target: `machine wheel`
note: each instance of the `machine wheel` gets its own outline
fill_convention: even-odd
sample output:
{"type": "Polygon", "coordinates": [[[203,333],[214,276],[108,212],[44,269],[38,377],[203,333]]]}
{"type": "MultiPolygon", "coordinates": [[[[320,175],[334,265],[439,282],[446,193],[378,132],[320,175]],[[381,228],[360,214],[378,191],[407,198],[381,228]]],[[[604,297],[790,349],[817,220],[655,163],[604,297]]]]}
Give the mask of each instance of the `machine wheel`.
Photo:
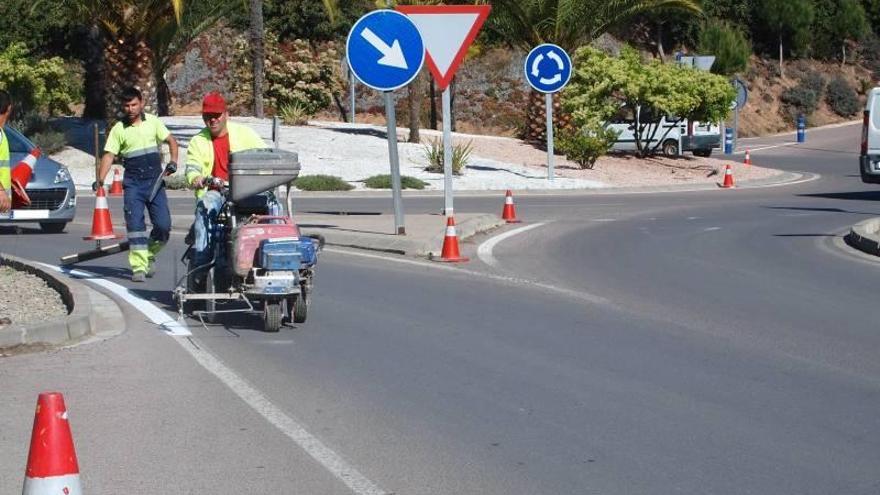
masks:
{"type": "Polygon", "coordinates": [[[39,224],[42,231],[46,233],[56,234],[61,233],[65,230],[67,224],[63,222],[40,222],[39,224]]]}
{"type": "Polygon", "coordinates": [[[292,318],[294,323],[304,323],[307,318],[308,307],[309,303],[308,299],[304,293],[294,299],[292,313],[292,318]]]}
{"type": "MultiPolygon", "coordinates": [[[[210,299],[205,301],[205,310],[208,312],[203,315],[204,320],[209,323],[216,323],[218,314],[214,313],[217,305],[216,300],[210,299]]],[[[215,268],[211,267],[207,272],[205,278],[205,282],[206,292],[211,293],[215,292],[215,268]]]]}
{"type": "Polygon", "coordinates": [[[264,331],[269,332],[277,332],[281,329],[283,314],[281,301],[273,301],[275,302],[265,301],[263,307],[263,313],[264,331]]]}
{"type": "Polygon", "coordinates": [[[670,139],[664,142],[662,149],[664,155],[668,157],[676,157],[679,155],[679,151],[678,142],[670,139]]]}

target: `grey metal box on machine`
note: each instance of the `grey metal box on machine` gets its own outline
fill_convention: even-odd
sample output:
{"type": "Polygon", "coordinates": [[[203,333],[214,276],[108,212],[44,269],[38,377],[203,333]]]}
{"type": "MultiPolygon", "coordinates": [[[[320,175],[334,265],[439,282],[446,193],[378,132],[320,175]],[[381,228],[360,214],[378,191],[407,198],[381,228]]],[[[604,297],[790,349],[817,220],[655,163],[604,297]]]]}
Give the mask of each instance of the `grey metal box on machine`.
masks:
{"type": "Polygon", "coordinates": [[[242,151],[230,154],[229,173],[229,183],[231,200],[235,202],[289,183],[297,178],[301,168],[297,153],[283,150],[263,149],[242,151]]]}

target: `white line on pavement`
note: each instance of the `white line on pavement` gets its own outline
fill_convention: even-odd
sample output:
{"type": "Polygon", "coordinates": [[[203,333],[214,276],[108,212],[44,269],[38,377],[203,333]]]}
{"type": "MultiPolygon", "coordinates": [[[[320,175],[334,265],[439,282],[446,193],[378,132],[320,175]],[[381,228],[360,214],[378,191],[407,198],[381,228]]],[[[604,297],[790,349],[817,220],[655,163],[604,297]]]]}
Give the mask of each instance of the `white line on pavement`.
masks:
{"type": "Polygon", "coordinates": [[[569,289],[533,280],[499,275],[460,268],[428,261],[420,261],[384,255],[373,254],[351,250],[325,247],[323,251],[344,255],[367,258],[449,272],[502,282],[555,293],[593,304],[609,306],[614,306],[608,299],[586,292],[569,289]]]}
{"type": "Polygon", "coordinates": [[[717,231],[722,229],[719,227],[708,227],[710,228],[706,228],[702,231],[706,232],[717,231]]]}
{"type": "MultiPolygon", "coordinates": [[[[796,145],[799,143],[793,142],[786,143],[775,145],[770,145],[761,147],[753,148],[749,148],[750,153],[754,152],[759,151],[778,148],[796,145]]],[[[737,155],[741,155],[745,153],[745,149],[741,151],[736,151],[732,154],[737,155]]]]}
{"type": "Polygon", "coordinates": [[[226,385],[242,400],[288,437],[321,465],[358,495],[383,495],[388,493],[380,488],[309,432],[294,419],[273,403],[263,394],[238,375],[221,361],[207,351],[194,345],[187,338],[174,339],[204,368],[215,376],[226,385]]]}
{"type": "Polygon", "coordinates": [[[500,234],[489,239],[484,242],[478,247],[477,254],[482,261],[488,265],[493,266],[497,266],[497,261],[492,252],[494,248],[499,242],[532,229],[545,225],[545,222],[525,226],[500,234]]]}
{"type": "Polygon", "coordinates": [[[167,333],[174,336],[188,336],[192,335],[188,328],[174,320],[169,318],[168,314],[153,304],[130,292],[128,288],[101,278],[100,275],[81,270],[72,269],[41,263],[39,264],[59,272],[65,273],[73,277],[102,287],[116,295],[138,310],[154,323],[159,326],[167,333]]]}
{"type": "Polygon", "coordinates": [[[332,474],[358,495],[383,495],[387,492],[379,488],[311,434],[296,421],[276,406],[264,395],[207,351],[191,343],[188,337],[192,335],[188,329],[175,321],[169,319],[166,313],[151,303],[133,294],[125,287],[100,278],[97,274],[40,263],[43,266],[105,288],[126,301],[156,324],[161,326],[179,344],[204,368],[223,382],[242,400],[293,441],[332,474]]]}

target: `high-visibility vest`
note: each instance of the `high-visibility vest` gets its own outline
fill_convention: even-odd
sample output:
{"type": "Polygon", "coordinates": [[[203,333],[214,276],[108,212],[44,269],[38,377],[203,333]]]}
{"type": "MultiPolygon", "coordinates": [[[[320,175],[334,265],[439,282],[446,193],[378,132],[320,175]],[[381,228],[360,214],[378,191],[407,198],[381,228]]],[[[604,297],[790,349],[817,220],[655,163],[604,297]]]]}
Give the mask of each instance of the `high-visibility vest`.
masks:
{"type": "Polygon", "coordinates": [[[1,126],[0,129],[0,184],[7,193],[7,194],[11,194],[11,176],[10,153],[7,137],[1,126]]]}
{"type": "MultiPolygon", "coordinates": [[[[196,177],[207,177],[211,175],[214,164],[214,150],[210,130],[206,127],[191,139],[188,145],[185,172],[187,183],[191,184],[196,177]]],[[[227,130],[229,137],[230,153],[234,153],[247,150],[258,149],[267,147],[265,143],[256,132],[249,127],[231,122],[227,122],[227,130]]],[[[200,198],[207,191],[203,188],[195,191],[196,198],[200,198]]]]}

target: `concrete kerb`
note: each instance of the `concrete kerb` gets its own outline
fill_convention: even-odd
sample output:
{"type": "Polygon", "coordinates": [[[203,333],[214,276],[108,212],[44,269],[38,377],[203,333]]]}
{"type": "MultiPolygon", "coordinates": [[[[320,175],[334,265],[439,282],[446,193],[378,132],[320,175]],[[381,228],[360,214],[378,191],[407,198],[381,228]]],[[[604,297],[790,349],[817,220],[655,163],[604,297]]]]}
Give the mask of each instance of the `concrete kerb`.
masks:
{"type": "Polygon", "coordinates": [[[850,233],[845,236],[845,241],[851,246],[870,255],[880,256],[880,217],[875,217],[855,224],[851,229],[850,233]]]}
{"type": "Polygon", "coordinates": [[[60,277],[46,270],[37,267],[36,263],[0,252],[0,264],[35,275],[43,280],[59,293],[69,312],[67,316],[56,320],[24,325],[14,324],[0,333],[0,349],[4,350],[18,346],[67,344],[76,342],[94,334],[98,317],[93,309],[87,289],[81,283],[60,277]]]}

